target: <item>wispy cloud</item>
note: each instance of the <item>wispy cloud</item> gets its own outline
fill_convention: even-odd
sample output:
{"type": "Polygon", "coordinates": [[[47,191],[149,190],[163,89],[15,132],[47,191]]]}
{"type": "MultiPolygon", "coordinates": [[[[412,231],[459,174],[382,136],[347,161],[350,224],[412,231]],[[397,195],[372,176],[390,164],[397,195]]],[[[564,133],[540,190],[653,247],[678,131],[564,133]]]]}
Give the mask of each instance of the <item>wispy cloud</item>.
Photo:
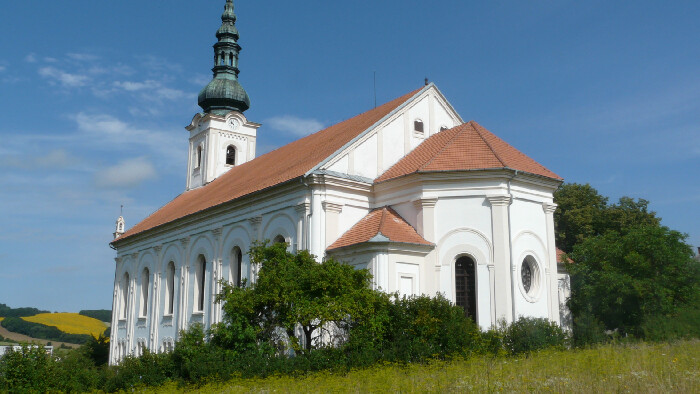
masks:
{"type": "Polygon", "coordinates": [[[33,53],[31,53],[24,57],[25,62],[31,63],[35,63],[37,60],[37,58],[35,54],[33,53]]]}
{"type": "Polygon", "coordinates": [[[81,87],[86,85],[90,79],[87,75],[75,74],[66,72],[54,67],[43,67],[38,70],[39,75],[50,80],[50,83],[59,83],[66,87],[81,87]]]}
{"type": "Polygon", "coordinates": [[[65,149],[54,149],[41,156],[34,156],[25,152],[21,155],[14,155],[10,154],[6,155],[4,159],[0,161],[4,166],[23,169],[40,169],[44,168],[57,169],[67,168],[75,164],[80,160],[70,155],[65,149]]]}
{"type": "Polygon", "coordinates": [[[0,72],[2,72],[6,70],[6,67],[2,65],[0,65],[0,72]]]}
{"type": "Polygon", "coordinates": [[[264,123],[273,129],[299,137],[308,135],[320,130],[323,128],[323,123],[315,119],[310,118],[306,119],[290,115],[285,115],[267,119],[264,123]]]}
{"type": "Polygon", "coordinates": [[[98,188],[132,188],[138,186],[145,181],[156,178],[157,174],[156,170],[152,163],[144,157],[129,159],[122,161],[116,165],[99,171],[95,175],[95,183],[98,188]]]}

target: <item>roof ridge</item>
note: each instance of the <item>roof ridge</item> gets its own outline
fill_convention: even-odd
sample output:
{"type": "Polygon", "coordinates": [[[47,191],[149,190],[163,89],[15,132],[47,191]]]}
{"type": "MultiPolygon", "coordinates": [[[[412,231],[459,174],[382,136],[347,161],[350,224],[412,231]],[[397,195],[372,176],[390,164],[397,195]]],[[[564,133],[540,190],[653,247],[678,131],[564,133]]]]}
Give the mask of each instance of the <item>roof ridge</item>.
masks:
{"type": "Polygon", "coordinates": [[[482,134],[478,128],[474,126],[475,122],[472,120],[468,122],[468,123],[484,142],[487,146],[492,152],[496,158],[503,166],[507,168],[508,166],[501,158],[500,156],[495,150],[489,142],[482,134]]]}
{"type": "Polygon", "coordinates": [[[388,211],[387,210],[387,206],[385,206],[380,209],[382,209],[382,213],[381,215],[379,224],[378,229],[378,233],[381,233],[381,231],[385,222],[386,215],[388,211]]]}
{"type": "MultiPolygon", "coordinates": [[[[448,139],[441,149],[436,152],[428,161],[418,168],[416,172],[420,171],[431,164],[442,152],[450,146],[453,142],[461,133],[458,129],[453,136],[448,139]]],[[[465,125],[465,123],[462,124],[452,129],[456,129],[461,126],[465,125]]],[[[432,136],[427,139],[424,142],[433,137],[432,136]]],[[[440,132],[432,135],[435,136],[440,132]]]]}

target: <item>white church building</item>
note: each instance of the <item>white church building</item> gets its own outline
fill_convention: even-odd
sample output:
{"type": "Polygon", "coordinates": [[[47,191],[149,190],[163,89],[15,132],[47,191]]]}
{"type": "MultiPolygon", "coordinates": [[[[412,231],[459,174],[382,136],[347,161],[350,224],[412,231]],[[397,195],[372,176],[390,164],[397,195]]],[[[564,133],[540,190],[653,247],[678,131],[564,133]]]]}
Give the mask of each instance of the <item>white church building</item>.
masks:
{"type": "Polygon", "coordinates": [[[189,133],[186,190],[138,224],[125,231],[123,218],[118,219],[113,246],[116,250],[110,362],[115,363],[127,354],[140,354],[145,347],[154,352],[171,351],[180,331],[197,322],[209,327],[222,319],[222,308],[214,300],[223,279],[238,283],[243,279],[255,284],[256,267],[250,264],[247,252],[254,240],[286,242],[291,251],[308,249],[320,261],[330,256],[358,268],[370,269],[377,289],[409,295],[442,293],[485,329],[504,319],[508,323],[521,316],[542,317],[560,324],[568,279],[558,261],[555,243],[553,194],[563,179],[473,121],[466,122],[433,83],[261,156],[256,156],[256,134],[261,125],[248,120],[244,114],[251,104],[238,79],[238,34],[232,0],[227,0],[217,38],[213,79],[198,95],[202,109],[186,128],[189,133]]]}

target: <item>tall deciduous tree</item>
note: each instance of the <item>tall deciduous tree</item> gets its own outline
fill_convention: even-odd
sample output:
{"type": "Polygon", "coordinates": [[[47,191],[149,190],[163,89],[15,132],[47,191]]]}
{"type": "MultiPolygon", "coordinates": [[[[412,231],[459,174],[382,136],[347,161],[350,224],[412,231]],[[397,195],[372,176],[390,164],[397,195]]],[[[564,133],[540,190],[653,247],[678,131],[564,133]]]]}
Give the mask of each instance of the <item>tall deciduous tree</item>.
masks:
{"type": "Polygon", "coordinates": [[[688,302],[698,290],[699,271],[690,247],[685,242],[686,235],[652,223],[627,227],[625,233],[610,231],[601,236],[591,237],[576,245],[569,255],[574,261],[569,267],[572,277],[572,292],[568,304],[575,317],[590,313],[605,325],[607,329],[619,329],[623,333],[638,334],[644,319],[650,316],[670,315],[680,306],[688,302]]]}

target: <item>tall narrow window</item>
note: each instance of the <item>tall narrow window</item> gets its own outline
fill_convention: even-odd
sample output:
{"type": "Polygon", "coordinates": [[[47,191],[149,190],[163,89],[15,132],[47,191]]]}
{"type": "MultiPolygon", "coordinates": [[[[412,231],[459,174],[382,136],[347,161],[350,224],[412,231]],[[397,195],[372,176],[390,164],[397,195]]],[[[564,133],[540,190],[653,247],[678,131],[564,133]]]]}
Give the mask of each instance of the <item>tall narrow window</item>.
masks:
{"type": "Polygon", "coordinates": [[[233,145],[229,145],[226,150],[226,164],[229,165],[235,165],[236,154],[236,150],[234,146],[233,145]]]}
{"type": "Polygon", "coordinates": [[[199,146],[197,147],[196,162],[197,163],[196,168],[198,168],[201,166],[202,160],[202,148],[203,147],[199,146]]]}
{"type": "Polygon", "coordinates": [[[204,311],[205,285],[206,263],[204,257],[200,255],[198,259],[196,275],[197,277],[196,283],[197,287],[196,291],[197,295],[196,311],[200,312],[204,311]]]}
{"type": "Polygon", "coordinates": [[[121,288],[121,292],[122,298],[120,319],[127,319],[128,307],[128,301],[129,283],[130,281],[128,273],[125,273],[122,281],[121,288]]]}
{"type": "Polygon", "coordinates": [[[141,286],[141,304],[140,317],[147,317],[148,307],[149,281],[149,272],[148,268],[145,268],[142,273],[141,286]]]}
{"type": "Polygon", "coordinates": [[[472,318],[476,323],[476,284],[475,265],[474,260],[467,256],[463,256],[458,258],[455,264],[455,276],[456,304],[464,309],[464,312],[467,317],[472,318]]]}
{"type": "Polygon", "coordinates": [[[175,271],[174,262],[170,261],[168,264],[166,276],[166,296],[165,300],[166,302],[166,306],[165,310],[167,315],[173,315],[174,311],[174,299],[175,271]]]}
{"type": "Polygon", "coordinates": [[[231,282],[237,287],[241,287],[242,275],[242,253],[240,247],[234,247],[232,251],[231,264],[231,282]]]}

